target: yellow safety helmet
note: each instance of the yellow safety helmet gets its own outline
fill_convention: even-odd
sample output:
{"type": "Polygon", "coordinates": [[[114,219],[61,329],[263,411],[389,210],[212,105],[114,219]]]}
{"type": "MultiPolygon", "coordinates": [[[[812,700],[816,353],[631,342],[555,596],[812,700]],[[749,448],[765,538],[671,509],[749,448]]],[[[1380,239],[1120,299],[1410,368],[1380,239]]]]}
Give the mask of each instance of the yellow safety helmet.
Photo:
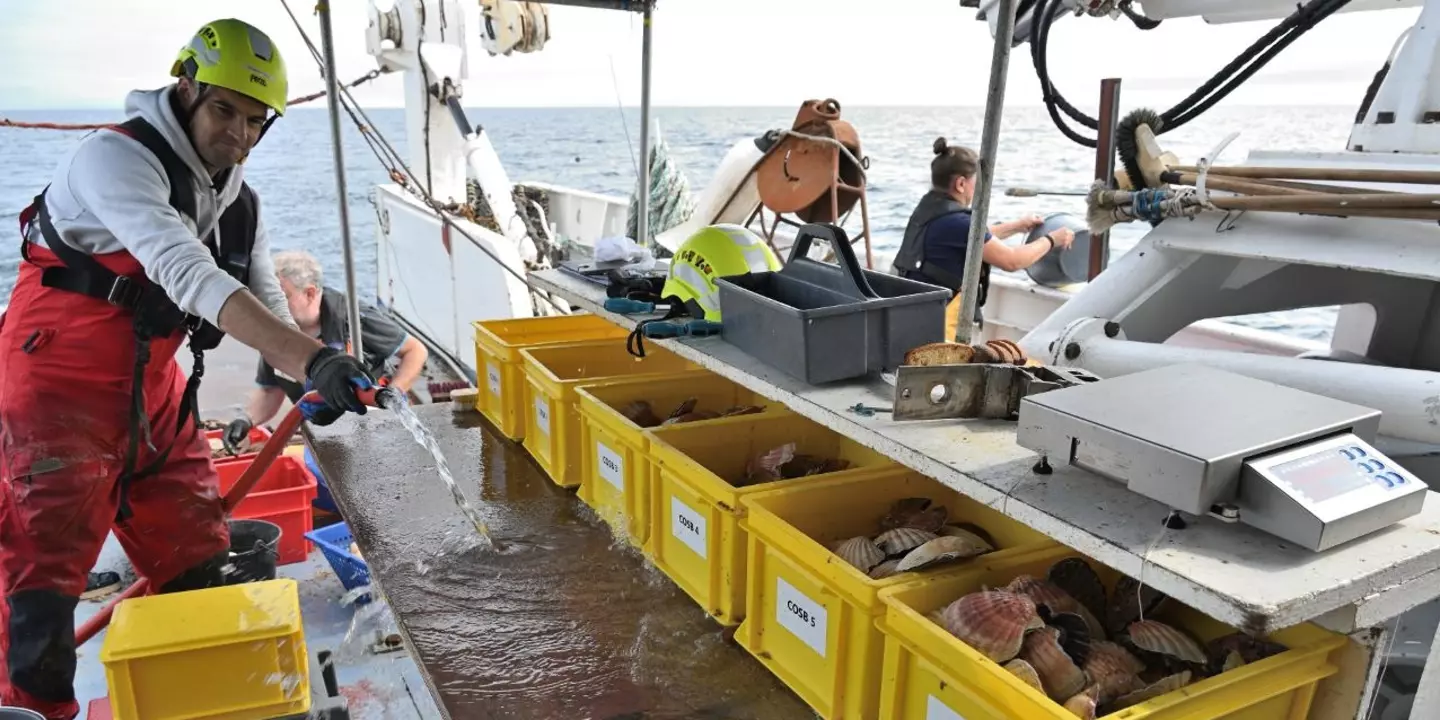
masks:
{"type": "Polygon", "coordinates": [[[280,115],[284,114],[287,102],[288,83],[285,63],[278,49],[266,34],[246,22],[235,19],[220,19],[204,25],[180,52],[171,69],[172,77],[190,76],[200,83],[229,89],[260,101],[280,115]]]}
{"type": "Polygon", "coordinates": [[[781,266],[773,251],[759,235],[741,226],[733,224],[718,224],[706,227],[693,234],[680,245],[671,261],[668,276],[661,293],[664,298],[677,299],[689,309],[692,316],[718,322],[721,314],[716,279],[748,273],[780,270],[781,266]]]}

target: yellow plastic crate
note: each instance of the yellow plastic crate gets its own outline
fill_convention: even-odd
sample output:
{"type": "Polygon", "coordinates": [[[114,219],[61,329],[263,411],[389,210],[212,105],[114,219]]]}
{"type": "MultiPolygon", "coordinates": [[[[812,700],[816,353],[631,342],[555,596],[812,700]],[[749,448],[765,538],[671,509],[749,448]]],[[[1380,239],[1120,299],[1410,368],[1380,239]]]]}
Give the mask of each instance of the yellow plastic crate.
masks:
{"type": "Polygon", "coordinates": [[[651,454],[660,469],[651,490],[651,530],[646,549],[656,565],[724,626],[736,625],[745,617],[746,562],[747,537],[740,524],[744,498],[779,487],[798,487],[827,479],[854,476],[899,467],[886,457],[802,416],[787,413],[779,415],[750,415],[714,420],[702,426],[679,425],[650,429],[651,454]],[[729,479],[743,477],[750,458],[789,442],[796,442],[796,452],[850,461],[849,470],[736,488],[729,479]]]}
{"type": "Polygon", "coordinates": [[[577,387],[621,378],[652,379],[699,368],[665,349],[649,345],[644,358],[635,357],[627,351],[625,342],[622,338],[525,349],[521,351],[529,401],[525,409],[525,447],[556,484],[568,488],[579,486],[582,470],[577,387]]]}
{"type": "Polygon", "coordinates": [[[736,635],[736,640],[826,719],[878,717],[884,640],[875,624],[886,608],[879,600],[879,591],[921,578],[966,573],[1055,545],[1050,539],[932,479],[903,467],[869,476],[840,478],[794,487],[782,487],[745,498],[746,515],[741,524],[749,536],[746,607],[748,612],[736,635]],[[950,521],[973,523],[991,534],[997,550],[961,563],[948,564],[874,580],[827,549],[837,541],[878,532],[877,522],[896,500],[922,496],[948,508],[950,521]]]}
{"type": "Polygon", "coordinates": [[[99,656],[105,667],[113,716],[117,720],[158,720],[221,717],[231,720],[259,719],[308,713],[311,703],[309,668],[296,581],[289,579],[262,582],[128,599],[117,605],[99,656]]]}
{"type": "MultiPolygon", "coordinates": [[[[967,593],[1006,585],[1020,573],[1042,578],[1051,566],[1063,558],[1084,556],[1061,546],[968,574],[926,579],[884,590],[880,597],[888,609],[879,624],[886,637],[881,707],[881,717],[902,720],[963,717],[967,720],[1075,720],[1069,712],[927,618],[926,614],[940,609],[967,593]]],[[[1347,640],[1309,623],[1278,631],[1267,638],[1288,647],[1288,651],[1194,683],[1182,689],[1102,717],[1113,720],[1288,720],[1307,717],[1318,682],[1338,671],[1329,659],[1347,640]]],[[[1235,630],[1172,600],[1155,618],[1187,631],[1202,643],[1235,630]]],[[[1108,567],[1089,561],[1110,589],[1118,575],[1108,567]]]]}
{"type": "MultiPolygon", "coordinates": [[[[770,414],[790,412],[783,404],[771,401],[723,377],[707,371],[700,370],[663,378],[630,379],[578,387],[582,468],[578,496],[618,532],[622,532],[634,546],[643,547],[649,535],[649,491],[657,468],[650,455],[649,438],[640,427],[620,413],[619,409],[635,401],[647,401],[661,419],[687,399],[696,398],[698,409],[716,411],[740,405],[761,405],[770,414]]],[[[715,421],[695,421],[697,425],[715,421]]]]}
{"type": "Polygon", "coordinates": [[[625,338],[629,331],[602,317],[590,313],[564,316],[478,321],[473,323],[476,354],[476,369],[480,384],[475,407],[506,436],[513,440],[522,440],[525,432],[524,413],[528,401],[520,351],[528,348],[604,339],[625,338]]]}

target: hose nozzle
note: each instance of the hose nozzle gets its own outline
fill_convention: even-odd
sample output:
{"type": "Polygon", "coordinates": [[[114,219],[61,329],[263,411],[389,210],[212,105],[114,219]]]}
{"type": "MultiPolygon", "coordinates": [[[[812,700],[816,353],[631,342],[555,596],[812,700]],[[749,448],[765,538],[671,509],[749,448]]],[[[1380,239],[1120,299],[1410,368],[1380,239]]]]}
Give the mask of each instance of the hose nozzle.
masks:
{"type": "Polygon", "coordinates": [[[393,409],[401,404],[404,399],[396,389],[386,386],[377,386],[369,389],[358,391],[357,396],[367,405],[384,409],[393,409]]]}

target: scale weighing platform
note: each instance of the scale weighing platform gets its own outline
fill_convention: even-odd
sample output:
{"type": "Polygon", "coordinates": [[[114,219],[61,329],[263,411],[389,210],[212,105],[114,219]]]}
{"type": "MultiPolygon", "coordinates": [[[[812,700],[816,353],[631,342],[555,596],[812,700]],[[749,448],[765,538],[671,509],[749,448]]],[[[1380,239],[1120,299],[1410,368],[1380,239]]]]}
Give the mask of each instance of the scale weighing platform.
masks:
{"type": "Polygon", "coordinates": [[[1379,426],[1380,411],[1201,365],[1184,363],[1024,397],[1020,406],[1017,442],[1055,462],[1071,464],[1123,483],[1131,490],[1183,512],[1241,522],[1311,550],[1322,551],[1382,529],[1421,511],[1428,485],[1371,446],[1379,426]]]}

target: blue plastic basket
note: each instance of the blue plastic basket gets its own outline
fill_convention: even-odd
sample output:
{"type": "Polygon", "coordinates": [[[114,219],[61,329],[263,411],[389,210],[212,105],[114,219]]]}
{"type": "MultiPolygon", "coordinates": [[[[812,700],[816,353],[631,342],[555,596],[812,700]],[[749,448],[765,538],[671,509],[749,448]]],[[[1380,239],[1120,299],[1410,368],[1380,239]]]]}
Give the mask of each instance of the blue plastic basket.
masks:
{"type": "MultiPolygon", "coordinates": [[[[346,522],[341,522],[305,533],[305,536],[320,548],[335,574],[347,591],[370,584],[370,575],[367,563],[362,559],[350,553],[349,548],[354,539],[346,522]]],[[[357,605],[368,604],[372,599],[368,593],[355,600],[357,605]]]]}

